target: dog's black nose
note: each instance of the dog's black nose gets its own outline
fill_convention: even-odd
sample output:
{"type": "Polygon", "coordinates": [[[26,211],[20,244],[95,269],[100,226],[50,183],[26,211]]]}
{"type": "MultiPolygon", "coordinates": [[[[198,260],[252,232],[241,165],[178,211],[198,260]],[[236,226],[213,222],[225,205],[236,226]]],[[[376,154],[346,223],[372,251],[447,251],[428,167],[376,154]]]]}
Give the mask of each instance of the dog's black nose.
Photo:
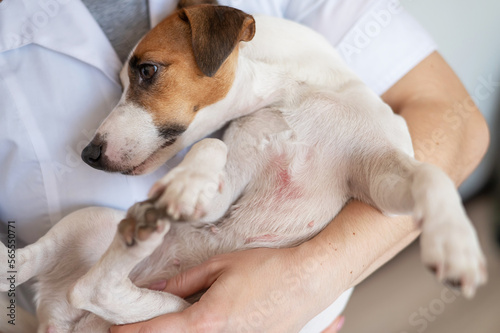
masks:
{"type": "Polygon", "coordinates": [[[101,170],[103,169],[101,154],[102,148],[102,144],[97,145],[92,142],[86,146],[83,150],[81,156],[84,162],[91,166],[92,167],[101,170]]]}

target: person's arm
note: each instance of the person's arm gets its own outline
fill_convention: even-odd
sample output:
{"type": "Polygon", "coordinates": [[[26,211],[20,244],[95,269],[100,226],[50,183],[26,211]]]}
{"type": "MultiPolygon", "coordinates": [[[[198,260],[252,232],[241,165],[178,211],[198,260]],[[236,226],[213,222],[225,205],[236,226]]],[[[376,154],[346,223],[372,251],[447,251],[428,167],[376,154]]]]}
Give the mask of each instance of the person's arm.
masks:
{"type": "MultiPolygon", "coordinates": [[[[165,332],[169,331],[190,332],[233,332],[240,327],[245,331],[288,332],[297,331],[323,309],[333,302],[342,292],[357,284],[413,241],[421,233],[409,217],[388,218],[372,207],[357,201],[351,201],[321,233],[311,240],[295,248],[289,249],[256,249],[217,256],[205,263],[168,281],[165,290],[183,296],[187,296],[199,290],[210,287],[200,301],[182,313],[165,315],[144,323],[113,328],[111,332],[165,332]]],[[[477,108],[470,104],[470,98],[459,80],[439,54],[433,53],[417,66],[383,95],[384,100],[407,121],[412,137],[417,159],[435,164],[447,172],[458,186],[478,164],[487,149],[489,137],[486,123],[477,108]]]]}

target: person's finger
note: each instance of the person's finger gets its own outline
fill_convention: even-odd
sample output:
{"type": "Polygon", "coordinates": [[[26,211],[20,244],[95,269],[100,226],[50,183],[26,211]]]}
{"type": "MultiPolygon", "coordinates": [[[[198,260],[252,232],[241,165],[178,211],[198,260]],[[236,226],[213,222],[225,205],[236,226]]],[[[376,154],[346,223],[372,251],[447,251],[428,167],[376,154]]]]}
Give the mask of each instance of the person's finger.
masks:
{"type": "Polygon", "coordinates": [[[214,265],[213,263],[204,263],[177,275],[172,278],[165,281],[160,281],[156,282],[150,286],[150,289],[161,290],[168,292],[183,298],[190,296],[202,290],[209,288],[217,279],[220,276],[221,270],[218,265],[214,265]]]}
{"type": "Polygon", "coordinates": [[[343,326],[345,321],[345,317],[344,316],[340,316],[336,318],[331,325],[321,332],[324,333],[337,333],[341,330],[343,326]]]}
{"type": "Polygon", "coordinates": [[[188,326],[186,322],[186,318],[185,314],[181,313],[175,313],[171,314],[165,315],[155,318],[148,321],[131,324],[116,326],[112,326],[109,331],[111,333],[133,333],[146,332],[153,333],[176,332],[185,332],[185,328],[188,326]]]}

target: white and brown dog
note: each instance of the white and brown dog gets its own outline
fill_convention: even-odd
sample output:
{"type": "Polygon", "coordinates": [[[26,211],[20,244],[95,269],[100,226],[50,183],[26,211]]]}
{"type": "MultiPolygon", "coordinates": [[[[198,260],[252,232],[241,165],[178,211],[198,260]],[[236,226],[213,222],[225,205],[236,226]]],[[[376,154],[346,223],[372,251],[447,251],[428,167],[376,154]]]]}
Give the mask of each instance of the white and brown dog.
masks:
{"type": "MultiPolygon", "coordinates": [[[[350,198],[361,199],[388,214],[411,214],[422,227],[421,245],[423,263],[436,269],[439,279],[459,283],[465,295],[470,296],[486,279],[485,261],[474,229],[467,217],[453,183],[439,168],[414,160],[411,140],[405,121],[400,117],[349,70],[326,40],[308,28],[282,19],[249,15],[229,7],[202,5],[179,9],[149,32],[135,48],[121,75],[124,91],[120,102],[98,129],[95,138],[81,154],[87,163],[98,169],[137,175],[152,171],[184,148],[196,142],[181,164],[154,185],[147,201],[134,205],[127,213],[105,208],[87,208],[67,216],[37,242],[18,251],[18,284],[38,276],[37,295],[39,332],[106,332],[110,325],[142,321],[165,313],[183,310],[191,304],[176,296],[139,287],[176,274],[200,263],[216,254],[256,247],[291,247],[313,237],[331,221],[350,198]],[[229,123],[223,140],[202,138],[229,123]]],[[[9,289],[2,275],[0,290],[9,289]]]]}

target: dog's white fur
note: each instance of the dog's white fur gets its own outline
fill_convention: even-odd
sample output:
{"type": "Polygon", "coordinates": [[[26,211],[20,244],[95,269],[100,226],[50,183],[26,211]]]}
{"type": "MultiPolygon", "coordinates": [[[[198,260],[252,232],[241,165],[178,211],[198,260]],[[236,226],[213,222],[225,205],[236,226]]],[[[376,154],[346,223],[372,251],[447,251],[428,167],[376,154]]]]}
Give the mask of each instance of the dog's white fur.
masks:
{"type": "MultiPolygon", "coordinates": [[[[257,33],[251,42],[241,45],[235,81],[227,96],[222,100],[199,111],[193,122],[168,154],[190,145],[232,120],[223,140],[205,139],[194,145],[182,163],[157,183],[150,194],[159,197],[155,202],[135,205],[128,214],[141,217],[151,206],[167,208],[169,218],[160,218],[157,231],[152,230],[141,240],[137,237],[132,246],[127,246],[123,236],[115,230],[124,213],[105,208],[87,208],[67,216],[36,243],[17,251],[19,272],[17,282],[21,283],[34,276],[38,276],[37,299],[40,332],[107,332],[110,323],[119,324],[140,321],[169,312],[182,310],[190,304],[175,296],[140,288],[194,266],[216,254],[252,247],[290,247],[311,238],[326,226],[352,196],[367,202],[389,214],[412,214],[422,225],[422,260],[427,265],[437,267],[440,280],[459,280],[466,295],[472,295],[476,287],[485,282],[484,259],[474,230],[465,213],[452,181],[436,167],[414,160],[410,136],[405,122],[348,70],[329,43],[308,28],[276,18],[256,17],[257,33]],[[173,222],[180,217],[198,222],[173,222]]],[[[128,106],[123,99],[100,129],[110,135],[122,136],[120,144],[127,144],[126,135],[135,137],[139,146],[154,147],[154,134],[143,136],[144,128],[152,133],[151,122],[139,106],[128,106]],[[132,109],[138,126],[127,134],[116,124],[124,107],[132,109]]],[[[8,289],[3,275],[7,270],[3,267],[0,273],[0,290],[8,289]]],[[[7,253],[1,250],[0,259],[7,253]]]]}

